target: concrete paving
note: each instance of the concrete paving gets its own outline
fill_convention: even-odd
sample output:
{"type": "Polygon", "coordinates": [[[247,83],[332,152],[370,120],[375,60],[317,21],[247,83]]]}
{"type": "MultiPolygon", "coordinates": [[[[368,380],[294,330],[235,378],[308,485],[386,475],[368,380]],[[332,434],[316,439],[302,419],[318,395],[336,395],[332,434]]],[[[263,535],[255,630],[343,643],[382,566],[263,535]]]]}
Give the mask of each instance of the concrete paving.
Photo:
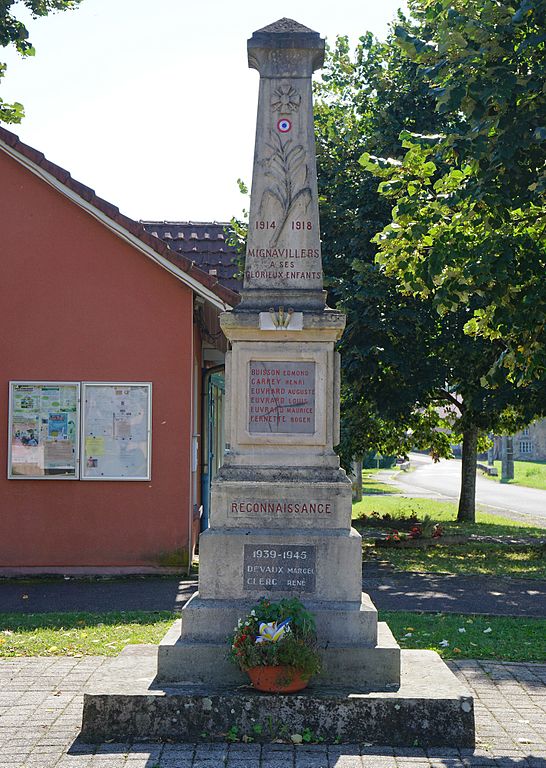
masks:
{"type": "Polygon", "coordinates": [[[362,743],[332,746],[312,745],[292,746],[281,744],[202,744],[106,743],[98,745],[87,745],[78,740],[81,721],[83,689],[91,676],[108,661],[102,657],[80,658],[26,658],[8,659],[0,661],[0,768],[443,768],[506,767],[546,768],[546,665],[487,662],[467,660],[449,664],[461,681],[474,692],[478,745],[475,750],[406,748],[372,747],[366,744],[365,722],[362,731],[362,743]]]}

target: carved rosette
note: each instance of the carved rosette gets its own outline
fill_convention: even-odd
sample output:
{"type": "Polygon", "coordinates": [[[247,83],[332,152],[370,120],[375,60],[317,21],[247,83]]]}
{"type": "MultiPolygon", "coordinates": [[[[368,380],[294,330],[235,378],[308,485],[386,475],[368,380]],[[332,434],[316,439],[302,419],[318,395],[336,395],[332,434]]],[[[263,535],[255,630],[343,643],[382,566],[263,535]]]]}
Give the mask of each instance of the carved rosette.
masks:
{"type": "Polygon", "coordinates": [[[283,82],[274,90],[271,102],[272,111],[281,114],[291,114],[299,109],[301,101],[301,95],[297,89],[288,82],[283,82]]]}

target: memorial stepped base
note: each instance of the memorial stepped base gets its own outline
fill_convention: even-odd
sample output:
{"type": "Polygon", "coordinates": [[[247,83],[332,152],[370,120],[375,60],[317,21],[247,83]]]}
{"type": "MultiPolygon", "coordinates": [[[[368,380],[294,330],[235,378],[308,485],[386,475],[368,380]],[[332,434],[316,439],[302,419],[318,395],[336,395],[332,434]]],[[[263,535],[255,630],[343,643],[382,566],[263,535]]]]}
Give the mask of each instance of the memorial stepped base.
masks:
{"type": "Polygon", "coordinates": [[[353,529],[307,530],[288,528],[283,531],[269,529],[211,528],[201,534],[199,542],[200,559],[199,590],[202,598],[223,599],[246,599],[250,604],[266,594],[270,600],[298,594],[304,602],[317,596],[326,601],[360,600],[362,587],[361,536],[353,529]]]}
{"type": "Polygon", "coordinates": [[[212,504],[214,527],[252,527],[279,528],[284,530],[288,527],[311,528],[322,530],[333,528],[349,528],[351,523],[352,505],[352,494],[350,482],[344,474],[338,473],[338,480],[333,482],[329,480],[330,473],[315,471],[318,481],[300,477],[292,479],[294,473],[283,473],[291,479],[254,481],[216,479],[212,488],[212,504]]]}
{"type": "MultiPolygon", "coordinates": [[[[350,686],[356,691],[369,689],[386,690],[398,686],[400,678],[400,649],[386,623],[379,622],[377,626],[377,641],[372,645],[330,642],[321,648],[323,671],[316,681],[316,687],[343,685],[350,686]]],[[[223,640],[204,639],[199,641],[186,638],[179,619],[173,625],[158,647],[157,678],[161,682],[174,683],[240,685],[248,678],[227,660],[228,647],[225,636],[223,640]]]]}
{"type": "Polygon", "coordinates": [[[350,685],[327,688],[319,687],[320,677],[311,681],[309,688],[299,694],[285,695],[258,693],[244,684],[237,688],[216,684],[208,686],[167,685],[157,682],[157,646],[129,646],[89,683],[84,698],[81,740],[90,743],[139,741],[200,742],[226,741],[228,731],[263,742],[285,739],[290,743],[290,736],[308,730],[325,743],[362,743],[406,747],[474,747],[474,717],[472,697],[436,653],[429,651],[401,651],[402,670],[400,687],[388,692],[358,692],[350,685]],[[255,725],[262,725],[261,733],[256,733],[255,725]]]}
{"type": "MultiPolygon", "coordinates": [[[[341,602],[305,599],[305,605],[314,615],[317,627],[318,638],[327,638],[330,645],[356,645],[375,646],[377,639],[377,610],[367,594],[362,594],[360,601],[345,601],[341,602]]],[[[183,637],[185,641],[206,642],[223,642],[233,631],[239,619],[247,614],[251,605],[248,599],[228,600],[204,599],[196,592],[183,608],[183,637]]]]}

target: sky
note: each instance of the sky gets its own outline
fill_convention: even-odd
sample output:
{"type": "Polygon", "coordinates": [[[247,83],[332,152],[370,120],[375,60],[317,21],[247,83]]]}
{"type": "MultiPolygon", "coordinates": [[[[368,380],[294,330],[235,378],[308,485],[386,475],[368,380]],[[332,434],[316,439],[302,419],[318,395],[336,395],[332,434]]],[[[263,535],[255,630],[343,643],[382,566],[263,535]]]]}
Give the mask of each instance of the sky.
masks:
{"type": "Polygon", "coordinates": [[[403,0],[278,0],[273,4],[256,0],[84,0],[78,9],[34,20],[24,16],[37,56],[25,60],[9,49],[0,49],[0,58],[9,64],[0,89],[3,100],[23,102],[26,116],[20,125],[6,127],[133,219],[178,221],[226,221],[249,205],[236,185],[240,177],[250,186],[251,179],[259,74],[247,66],[246,43],[252,32],[284,16],[295,19],[333,42],[338,34],[349,35],[353,43],[368,29],[383,39],[403,0]]]}

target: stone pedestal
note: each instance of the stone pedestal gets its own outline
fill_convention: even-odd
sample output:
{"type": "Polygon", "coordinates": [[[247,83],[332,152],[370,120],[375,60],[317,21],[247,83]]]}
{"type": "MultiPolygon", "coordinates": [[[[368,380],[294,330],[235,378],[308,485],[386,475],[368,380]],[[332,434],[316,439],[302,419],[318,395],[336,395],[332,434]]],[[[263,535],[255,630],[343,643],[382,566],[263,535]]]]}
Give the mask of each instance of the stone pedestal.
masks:
{"type": "MultiPolygon", "coordinates": [[[[235,726],[239,737],[264,742],[283,740],[290,743],[290,735],[309,730],[325,744],[360,743],[406,747],[474,747],[474,715],[471,695],[435,653],[430,651],[402,651],[401,685],[393,692],[356,693],[351,683],[333,688],[311,686],[300,694],[284,695],[262,694],[244,686],[161,684],[156,681],[156,650],[151,646],[129,646],[88,685],[84,698],[82,741],[90,743],[139,741],[148,740],[176,742],[225,741],[227,733],[235,726]]],[[[337,667],[343,666],[346,674],[349,667],[340,659],[337,667]]]]}
{"type": "Polygon", "coordinates": [[[368,596],[362,593],[361,537],[351,526],[352,488],[332,446],[339,441],[339,361],[334,346],[344,327],[345,316],[325,309],[290,318],[296,327],[274,328],[270,313],[248,310],[225,313],[221,318],[222,327],[232,346],[227,360],[226,387],[229,407],[228,434],[229,451],[212,489],[210,528],[200,536],[199,592],[183,609],[181,633],[171,632],[159,647],[158,679],[165,682],[236,683],[242,676],[226,662],[226,639],[242,615],[264,594],[272,600],[297,595],[314,612],[325,668],[315,685],[333,686],[351,684],[355,690],[388,690],[400,684],[400,649],[385,624],[378,633],[377,612],[368,596]]]}

